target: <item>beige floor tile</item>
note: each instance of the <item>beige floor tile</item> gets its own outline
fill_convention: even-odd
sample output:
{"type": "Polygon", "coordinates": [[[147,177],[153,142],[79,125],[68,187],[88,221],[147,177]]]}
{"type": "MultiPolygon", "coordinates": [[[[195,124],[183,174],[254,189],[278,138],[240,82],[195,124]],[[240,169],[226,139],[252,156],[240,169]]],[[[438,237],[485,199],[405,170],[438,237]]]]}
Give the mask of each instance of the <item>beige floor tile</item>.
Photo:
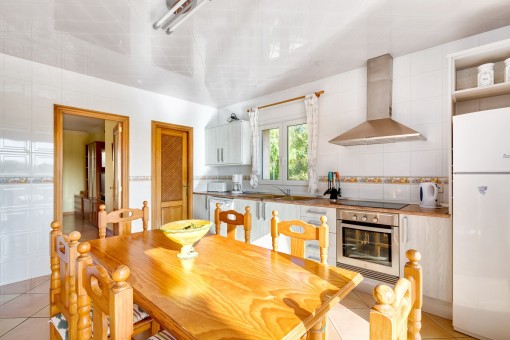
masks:
{"type": "Polygon", "coordinates": [[[451,320],[447,319],[431,314],[427,313],[426,313],[422,313],[427,316],[431,319],[447,332],[450,334],[455,337],[468,337],[469,339],[469,336],[463,333],[458,332],[453,329],[452,322],[451,320]]]}
{"type": "Polygon", "coordinates": [[[3,336],[1,340],[45,340],[49,339],[49,329],[50,325],[47,319],[39,318],[30,318],[13,329],[3,336]]]}
{"type": "Polygon", "coordinates": [[[50,288],[50,281],[48,280],[40,284],[31,290],[26,293],[47,293],[48,295],[50,288]]]}
{"type": "Polygon", "coordinates": [[[49,280],[50,276],[46,275],[47,276],[43,276],[22,281],[16,282],[11,284],[0,286],[0,294],[22,294],[27,292],[33,289],[39,285],[49,280]]]}
{"type": "Polygon", "coordinates": [[[43,308],[33,315],[31,317],[45,318],[49,318],[50,313],[50,309],[49,304],[43,308]]]}
{"type": "Polygon", "coordinates": [[[454,337],[436,323],[425,313],[422,316],[422,328],[420,332],[422,339],[454,339],[454,337]]]}
{"type": "Polygon", "coordinates": [[[331,322],[334,326],[342,340],[352,340],[369,339],[369,308],[363,309],[333,309],[328,314],[331,322]]]}
{"type": "Polygon", "coordinates": [[[363,308],[367,308],[367,306],[360,297],[353,292],[351,292],[343,299],[336,305],[332,308],[343,308],[352,309],[363,308]]]}
{"type": "Polygon", "coordinates": [[[327,335],[326,338],[326,339],[331,340],[343,340],[334,326],[333,322],[331,320],[328,315],[327,335]]]}
{"type": "Polygon", "coordinates": [[[21,294],[3,294],[5,295],[0,295],[0,306],[9,301],[19,296],[21,294]]]}
{"type": "Polygon", "coordinates": [[[8,318],[25,317],[29,317],[39,311],[48,304],[49,300],[49,294],[24,294],[0,306],[0,318],[8,318]]]}
{"type": "Polygon", "coordinates": [[[375,300],[372,295],[358,290],[354,290],[354,293],[360,297],[369,308],[370,308],[375,304],[375,300]]]}
{"type": "Polygon", "coordinates": [[[8,318],[4,319],[0,319],[0,337],[27,319],[25,318],[8,318]]]}

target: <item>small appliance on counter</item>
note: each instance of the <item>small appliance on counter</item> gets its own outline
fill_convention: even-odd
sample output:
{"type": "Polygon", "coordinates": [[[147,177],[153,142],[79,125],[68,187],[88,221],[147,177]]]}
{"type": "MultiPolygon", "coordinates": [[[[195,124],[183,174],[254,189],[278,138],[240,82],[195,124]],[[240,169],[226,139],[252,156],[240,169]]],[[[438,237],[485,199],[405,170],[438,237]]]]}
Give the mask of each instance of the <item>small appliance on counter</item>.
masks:
{"type": "Polygon", "coordinates": [[[232,189],[232,193],[236,194],[243,193],[242,186],[243,175],[241,174],[233,174],[232,177],[233,186],[232,189]]]}
{"type": "Polygon", "coordinates": [[[340,180],[340,173],[338,172],[330,172],[332,171],[328,172],[328,188],[325,192],[324,195],[330,194],[330,201],[334,203],[337,202],[338,197],[341,197],[340,180]]]}
{"type": "Polygon", "coordinates": [[[438,188],[436,184],[431,182],[422,182],[424,183],[420,183],[420,207],[427,208],[436,208],[437,205],[436,202],[438,194],[438,188]]]}
{"type": "Polygon", "coordinates": [[[210,192],[227,192],[227,186],[226,182],[214,181],[212,181],[207,183],[207,191],[210,192]]]}

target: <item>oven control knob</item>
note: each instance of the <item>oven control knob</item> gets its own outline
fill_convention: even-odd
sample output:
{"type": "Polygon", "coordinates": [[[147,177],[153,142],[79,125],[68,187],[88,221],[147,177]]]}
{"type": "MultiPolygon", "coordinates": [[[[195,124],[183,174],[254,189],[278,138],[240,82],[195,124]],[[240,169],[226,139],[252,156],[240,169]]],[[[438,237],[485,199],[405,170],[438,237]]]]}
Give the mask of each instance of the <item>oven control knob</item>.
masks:
{"type": "Polygon", "coordinates": [[[367,217],[365,216],[363,216],[362,219],[363,222],[367,221],[367,217]]]}
{"type": "Polygon", "coordinates": [[[352,218],[352,220],[357,220],[357,215],[353,215],[352,218]]]}
{"type": "Polygon", "coordinates": [[[378,218],[376,217],[374,217],[372,221],[375,223],[379,222],[378,221],[378,218]]]}

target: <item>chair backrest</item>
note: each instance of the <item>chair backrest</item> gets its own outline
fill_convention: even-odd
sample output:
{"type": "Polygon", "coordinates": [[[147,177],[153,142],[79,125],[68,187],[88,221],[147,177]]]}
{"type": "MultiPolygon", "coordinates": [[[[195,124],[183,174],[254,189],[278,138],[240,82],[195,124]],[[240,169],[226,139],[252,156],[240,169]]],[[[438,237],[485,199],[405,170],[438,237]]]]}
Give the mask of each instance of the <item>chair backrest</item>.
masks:
{"type": "Polygon", "coordinates": [[[143,201],[143,206],[141,209],[129,208],[125,208],[107,213],[105,204],[100,205],[99,209],[98,218],[99,238],[106,238],[107,223],[114,223],[114,234],[116,235],[131,234],[131,221],[142,218],[143,230],[147,230],[149,217],[148,201],[143,201]]]}
{"type": "MultiPolygon", "coordinates": [[[[68,235],[62,234],[62,230],[61,223],[54,220],[51,224],[52,231],[50,233],[50,263],[51,269],[50,292],[50,318],[55,316],[60,313],[63,315],[68,323],[68,333],[69,339],[76,339],[77,329],[77,308],[75,278],[76,274],[75,269],[75,262],[78,256],[77,249],[81,235],[78,231],[73,231],[68,235]]],[[[56,330],[52,329],[52,334],[56,334],[56,330]]]]}
{"type": "Polygon", "coordinates": [[[305,241],[310,240],[316,240],[319,242],[321,263],[326,264],[327,262],[327,250],[329,242],[329,229],[326,216],[321,216],[320,218],[321,224],[318,226],[299,220],[280,221],[278,217],[277,218],[278,213],[275,209],[272,213],[271,226],[272,245],[274,251],[278,251],[278,247],[279,235],[282,234],[291,238],[291,255],[302,257],[304,257],[305,251],[305,241]]]}
{"type": "Polygon", "coordinates": [[[220,234],[221,222],[226,223],[227,225],[227,237],[234,239],[236,238],[236,232],[237,226],[244,226],[245,242],[249,244],[252,225],[252,218],[249,205],[245,207],[245,212],[246,213],[242,214],[234,210],[222,211],[220,207],[220,203],[217,202],[215,212],[215,222],[216,234],[219,235],[220,234]]]}
{"type": "Polygon", "coordinates": [[[421,339],[420,333],[421,327],[422,291],[422,270],[418,261],[421,259],[421,254],[415,250],[411,249],[406,252],[406,256],[409,260],[406,264],[404,270],[404,278],[399,279],[393,289],[385,285],[380,285],[376,286],[373,293],[376,303],[372,308],[370,312],[370,340],[383,339],[421,339]]]}
{"type": "Polygon", "coordinates": [[[119,265],[113,272],[111,276],[103,265],[94,265],[89,253],[91,245],[87,242],[83,242],[77,247],[80,254],[76,262],[76,281],[78,300],[78,340],[100,339],[130,340],[133,333],[133,290],[130,284],[126,281],[131,273],[126,265],[119,265]],[[91,321],[91,302],[93,306],[91,321]]]}

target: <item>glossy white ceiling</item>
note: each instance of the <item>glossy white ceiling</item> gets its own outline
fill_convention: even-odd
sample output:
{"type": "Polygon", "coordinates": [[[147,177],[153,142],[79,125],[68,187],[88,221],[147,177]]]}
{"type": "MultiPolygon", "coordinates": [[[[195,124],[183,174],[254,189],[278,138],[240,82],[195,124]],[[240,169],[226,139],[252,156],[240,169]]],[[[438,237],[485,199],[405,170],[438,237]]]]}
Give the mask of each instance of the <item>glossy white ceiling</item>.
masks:
{"type": "Polygon", "coordinates": [[[167,11],[166,0],[0,0],[1,52],[77,72],[211,106],[220,107],[288,88],[365,65],[366,59],[390,52],[394,57],[504,26],[510,25],[510,6],[508,0],[212,0],[168,37],[162,30],[154,31],[151,25],[167,11]]]}

